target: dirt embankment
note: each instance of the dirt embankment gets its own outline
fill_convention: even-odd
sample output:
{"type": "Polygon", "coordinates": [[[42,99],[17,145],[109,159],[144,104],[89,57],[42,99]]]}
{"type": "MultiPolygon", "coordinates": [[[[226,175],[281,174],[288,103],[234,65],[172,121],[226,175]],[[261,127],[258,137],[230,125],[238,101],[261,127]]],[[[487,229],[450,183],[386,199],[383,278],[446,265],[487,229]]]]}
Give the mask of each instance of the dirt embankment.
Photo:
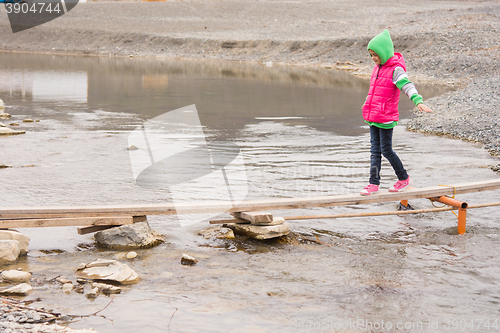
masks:
{"type": "Polygon", "coordinates": [[[452,85],[461,89],[428,101],[436,112],[417,117],[409,123],[409,128],[413,130],[442,134],[485,143],[487,148],[494,154],[500,153],[500,134],[496,121],[500,115],[498,100],[500,64],[500,4],[496,2],[458,1],[415,1],[406,0],[375,2],[338,0],[334,1],[229,1],[192,1],[151,3],[115,2],[80,3],[74,9],[58,19],[32,29],[13,34],[10,28],[5,8],[0,8],[0,49],[6,51],[56,53],[86,55],[179,58],[283,63],[347,69],[355,75],[368,76],[373,65],[366,52],[366,44],[376,34],[387,28],[391,31],[397,51],[405,56],[410,76],[415,82],[429,82],[452,85]]]}

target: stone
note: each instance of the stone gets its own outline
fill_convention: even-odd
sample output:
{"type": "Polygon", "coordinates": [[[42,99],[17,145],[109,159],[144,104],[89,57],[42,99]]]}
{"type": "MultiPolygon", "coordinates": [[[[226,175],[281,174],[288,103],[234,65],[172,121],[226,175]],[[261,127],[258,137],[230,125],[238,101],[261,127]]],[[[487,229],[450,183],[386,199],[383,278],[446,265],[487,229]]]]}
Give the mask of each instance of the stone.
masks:
{"type": "Polygon", "coordinates": [[[285,223],[285,219],[282,217],[273,217],[273,219],[271,221],[267,222],[260,221],[260,222],[255,221],[254,223],[252,220],[251,224],[253,225],[260,226],[266,226],[279,225],[285,223]]]}
{"type": "Polygon", "coordinates": [[[100,292],[101,292],[107,295],[112,294],[117,294],[122,292],[122,289],[116,286],[111,285],[102,283],[92,283],[92,287],[94,288],[98,288],[100,292]]]}
{"type": "Polygon", "coordinates": [[[29,282],[31,278],[31,273],[23,271],[15,270],[9,270],[7,271],[3,271],[1,274],[2,279],[9,282],[17,284],[18,283],[22,283],[29,282]]]}
{"type": "Polygon", "coordinates": [[[63,284],[62,288],[63,292],[68,293],[70,293],[73,289],[74,287],[72,283],[66,283],[64,284],[63,284]]]}
{"type": "Polygon", "coordinates": [[[0,127],[0,135],[11,135],[24,134],[25,132],[26,131],[18,130],[14,130],[10,128],[6,127],[0,127]]]}
{"type": "Polygon", "coordinates": [[[59,277],[55,279],[57,280],[56,281],[62,284],[65,284],[72,283],[71,280],[65,279],[67,278],[59,277]]]}
{"type": "Polygon", "coordinates": [[[0,99],[0,110],[4,110],[5,109],[5,105],[3,101],[3,100],[0,99]]]}
{"type": "Polygon", "coordinates": [[[92,289],[86,294],[87,299],[88,298],[94,298],[98,297],[98,296],[100,292],[99,288],[96,287],[92,289]]]}
{"type": "Polygon", "coordinates": [[[115,260],[105,260],[99,259],[96,261],[88,264],[82,269],[77,271],[76,276],[80,278],[101,281],[113,281],[122,284],[130,284],[137,283],[140,279],[137,273],[128,266],[119,262],[115,260]]]}
{"type": "Polygon", "coordinates": [[[0,127],[6,127],[6,125],[0,122],[0,127]]]}
{"type": "Polygon", "coordinates": [[[137,257],[137,253],[133,251],[130,251],[132,252],[128,252],[126,255],[126,258],[129,259],[135,259],[137,257]]]}
{"type": "Polygon", "coordinates": [[[134,151],[140,149],[134,145],[132,145],[128,147],[127,150],[129,150],[134,151]]]}
{"type": "Polygon", "coordinates": [[[206,239],[216,238],[217,239],[234,239],[235,237],[234,232],[229,228],[222,227],[220,226],[216,226],[218,227],[213,227],[209,228],[199,231],[199,233],[198,234],[202,236],[206,239]]]}
{"type": "Polygon", "coordinates": [[[30,118],[26,118],[28,119],[24,119],[23,122],[27,123],[31,123],[35,121],[34,120],[30,118]]]}
{"type": "Polygon", "coordinates": [[[77,285],[76,287],[75,285],[74,291],[78,293],[83,294],[85,289],[84,286],[85,285],[77,285]]]}
{"type": "Polygon", "coordinates": [[[15,123],[11,123],[8,125],[13,126],[20,126],[19,123],[17,123],[13,122],[15,123]]]}
{"type": "Polygon", "coordinates": [[[147,248],[155,246],[159,244],[165,240],[164,236],[153,230],[152,230],[147,222],[140,222],[129,225],[125,225],[104,230],[97,232],[94,237],[99,245],[110,248],[129,248],[127,249],[136,248],[147,248]]]}
{"type": "MultiPolygon", "coordinates": [[[[11,118],[11,115],[7,113],[0,113],[0,119],[7,119],[11,118]]],[[[1,111],[1,107],[0,109],[1,111]]]]}
{"type": "Polygon", "coordinates": [[[32,291],[33,291],[33,289],[30,284],[25,283],[21,283],[21,284],[16,285],[5,289],[0,291],[0,294],[5,295],[26,295],[32,291]]]}
{"type": "Polygon", "coordinates": [[[29,243],[30,239],[29,237],[14,230],[0,230],[0,240],[15,240],[19,242],[20,250],[20,255],[26,255],[28,252],[29,243]]]}
{"type": "Polygon", "coordinates": [[[288,223],[284,222],[284,223],[278,225],[264,226],[260,226],[249,224],[224,224],[223,226],[227,227],[232,229],[235,234],[247,237],[261,240],[279,237],[290,234],[290,229],[288,223]]]}
{"type": "Polygon", "coordinates": [[[9,166],[4,164],[0,164],[0,169],[6,168],[10,168],[13,166],[9,166]]]}
{"type": "Polygon", "coordinates": [[[181,264],[184,265],[188,265],[190,266],[195,265],[198,261],[197,259],[193,257],[186,254],[183,254],[181,258],[181,264]]]}
{"type": "Polygon", "coordinates": [[[20,246],[18,241],[16,240],[0,240],[0,263],[11,263],[17,261],[18,257],[20,253],[20,246]]]}

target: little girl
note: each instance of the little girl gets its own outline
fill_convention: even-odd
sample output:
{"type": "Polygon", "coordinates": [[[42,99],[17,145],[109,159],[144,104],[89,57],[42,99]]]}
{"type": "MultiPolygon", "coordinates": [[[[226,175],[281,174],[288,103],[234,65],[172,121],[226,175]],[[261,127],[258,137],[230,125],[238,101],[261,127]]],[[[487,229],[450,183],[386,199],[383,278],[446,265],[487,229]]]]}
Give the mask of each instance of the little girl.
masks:
{"type": "Polygon", "coordinates": [[[398,104],[401,89],[417,107],[419,111],[432,112],[432,110],[423,104],[423,99],[409,79],[406,73],[406,66],[403,57],[400,53],[394,53],[394,47],[388,30],[384,30],[381,34],[374,37],[369,43],[367,49],[376,65],[371,75],[370,86],[367,98],[362,108],[364,120],[370,125],[371,147],[371,163],[369,184],[359,194],[364,195],[370,195],[379,191],[380,180],[381,154],[390,162],[399,180],[388,191],[397,192],[404,190],[412,184],[412,180],[407,173],[400,159],[392,149],[392,139],[393,129],[397,124],[399,117],[398,104]]]}

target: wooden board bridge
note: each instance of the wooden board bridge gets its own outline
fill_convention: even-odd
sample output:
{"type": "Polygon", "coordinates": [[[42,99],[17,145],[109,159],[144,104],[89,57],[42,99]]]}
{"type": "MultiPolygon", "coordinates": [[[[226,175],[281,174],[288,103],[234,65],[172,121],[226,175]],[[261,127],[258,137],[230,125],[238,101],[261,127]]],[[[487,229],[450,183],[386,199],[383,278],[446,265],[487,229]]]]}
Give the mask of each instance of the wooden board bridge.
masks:
{"type": "MultiPolygon", "coordinates": [[[[445,203],[448,208],[413,211],[416,213],[420,212],[459,209],[458,224],[458,230],[461,234],[465,232],[465,216],[467,208],[473,208],[484,207],[488,205],[500,205],[500,202],[473,206],[449,197],[461,194],[495,190],[500,188],[500,179],[495,179],[458,184],[407,189],[403,192],[395,192],[381,191],[369,196],[362,196],[358,194],[323,196],[299,198],[282,198],[241,201],[235,207],[229,202],[218,201],[214,202],[205,201],[201,202],[179,203],[112,205],[88,206],[71,206],[51,207],[47,206],[31,207],[0,208],[0,228],[20,228],[74,226],[80,226],[78,233],[83,234],[121,225],[128,224],[146,220],[146,215],[176,215],[178,210],[186,214],[219,213],[228,212],[237,218],[221,221],[227,223],[238,223],[272,218],[272,214],[262,211],[353,205],[386,202],[395,202],[400,201],[406,206],[407,200],[426,198],[445,203]]],[[[363,216],[363,213],[355,214],[311,216],[300,217],[296,218],[284,217],[289,220],[293,219],[359,216],[363,216]]],[[[386,213],[364,213],[365,215],[391,215],[386,213]]],[[[410,213],[404,212],[392,212],[398,214],[410,213]]],[[[216,221],[212,223],[222,223],[216,221]]]]}

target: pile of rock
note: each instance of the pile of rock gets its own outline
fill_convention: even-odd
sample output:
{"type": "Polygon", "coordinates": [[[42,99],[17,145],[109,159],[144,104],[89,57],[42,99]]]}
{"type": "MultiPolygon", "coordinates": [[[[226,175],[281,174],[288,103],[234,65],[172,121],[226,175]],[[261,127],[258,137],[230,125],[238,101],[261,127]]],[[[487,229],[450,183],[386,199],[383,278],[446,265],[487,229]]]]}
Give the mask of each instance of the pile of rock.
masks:
{"type": "Polygon", "coordinates": [[[287,235],[291,232],[288,223],[286,223],[283,217],[273,217],[272,213],[258,212],[237,212],[232,214],[237,218],[236,223],[222,225],[233,230],[234,234],[261,240],[266,239],[275,238],[287,235]]]}
{"type": "Polygon", "coordinates": [[[31,277],[31,273],[20,270],[8,270],[2,272],[1,275],[2,280],[13,285],[0,289],[0,295],[19,296],[24,296],[34,290],[29,283],[31,277]]]}
{"type": "Polygon", "coordinates": [[[14,230],[0,230],[0,263],[11,263],[17,261],[19,255],[26,255],[28,251],[29,241],[29,237],[18,232],[14,230]]]}

